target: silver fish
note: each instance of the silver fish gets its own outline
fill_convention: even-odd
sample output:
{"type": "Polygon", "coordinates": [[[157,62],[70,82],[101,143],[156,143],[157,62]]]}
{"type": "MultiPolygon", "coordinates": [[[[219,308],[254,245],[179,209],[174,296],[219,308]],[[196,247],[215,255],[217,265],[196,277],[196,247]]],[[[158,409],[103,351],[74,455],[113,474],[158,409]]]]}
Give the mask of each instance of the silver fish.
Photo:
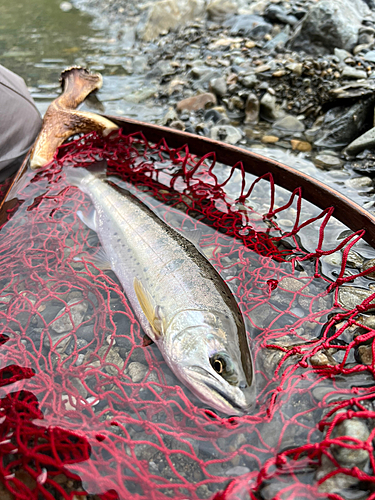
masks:
{"type": "Polygon", "coordinates": [[[130,193],[120,193],[96,174],[82,168],[67,167],[65,171],[68,183],[79,188],[91,198],[93,209],[90,216],[79,215],[90,228],[96,231],[105,252],[108,263],[119,279],[144,331],[156,343],[168,365],[175,374],[199,399],[213,408],[229,415],[240,415],[248,412],[255,400],[255,390],[253,365],[243,318],[238,306],[228,287],[213,267],[189,240],[170,227],[153,213],[149,208],[130,193]]]}

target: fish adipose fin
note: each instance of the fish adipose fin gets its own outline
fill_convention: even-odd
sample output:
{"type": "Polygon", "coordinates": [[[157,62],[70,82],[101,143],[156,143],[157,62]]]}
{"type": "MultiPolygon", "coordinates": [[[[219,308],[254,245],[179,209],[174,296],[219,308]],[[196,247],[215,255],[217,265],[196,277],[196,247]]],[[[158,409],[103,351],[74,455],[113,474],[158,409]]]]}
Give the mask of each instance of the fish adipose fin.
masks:
{"type": "Polygon", "coordinates": [[[138,278],[134,278],[134,289],[139,303],[157,339],[163,335],[164,331],[164,323],[161,306],[154,306],[153,301],[148,291],[144,287],[142,283],[138,278]]]}

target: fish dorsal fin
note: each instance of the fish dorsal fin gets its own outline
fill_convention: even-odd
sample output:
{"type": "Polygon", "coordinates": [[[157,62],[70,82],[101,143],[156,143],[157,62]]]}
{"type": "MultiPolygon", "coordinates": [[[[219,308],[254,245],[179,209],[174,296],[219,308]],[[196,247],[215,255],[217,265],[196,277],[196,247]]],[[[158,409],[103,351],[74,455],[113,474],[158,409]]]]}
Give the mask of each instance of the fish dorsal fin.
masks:
{"type": "Polygon", "coordinates": [[[164,320],[162,312],[162,308],[159,306],[155,306],[152,298],[148,291],[144,287],[142,283],[138,278],[134,278],[133,286],[139,303],[155,335],[156,339],[160,338],[164,332],[164,320]]]}

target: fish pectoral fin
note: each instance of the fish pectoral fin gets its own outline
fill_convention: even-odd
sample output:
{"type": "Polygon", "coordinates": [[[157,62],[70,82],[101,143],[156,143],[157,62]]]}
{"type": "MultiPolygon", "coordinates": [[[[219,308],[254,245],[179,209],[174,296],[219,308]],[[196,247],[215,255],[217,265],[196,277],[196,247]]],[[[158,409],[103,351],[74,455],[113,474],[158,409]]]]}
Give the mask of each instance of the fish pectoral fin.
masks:
{"type": "Polygon", "coordinates": [[[73,260],[77,262],[84,261],[88,260],[87,261],[92,263],[93,265],[99,269],[104,270],[112,270],[112,267],[107,255],[104,249],[102,248],[101,247],[95,255],[90,255],[89,258],[84,258],[84,256],[81,257],[79,256],[74,257],[73,260]]]}
{"type": "Polygon", "coordinates": [[[164,322],[162,312],[162,307],[154,305],[153,300],[149,293],[144,287],[142,283],[138,278],[134,278],[133,286],[139,303],[156,337],[159,338],[163,335],[164,331],[164,322]]]}
{"type": "Polygon", "coordinates": [[[97,232],[96,214],[96,210],[93,206],[90,211],[85,214],[81,211],[79,210],[78,209],[77,214],[81,221],[88,227],[94,231],[97,232]]]}

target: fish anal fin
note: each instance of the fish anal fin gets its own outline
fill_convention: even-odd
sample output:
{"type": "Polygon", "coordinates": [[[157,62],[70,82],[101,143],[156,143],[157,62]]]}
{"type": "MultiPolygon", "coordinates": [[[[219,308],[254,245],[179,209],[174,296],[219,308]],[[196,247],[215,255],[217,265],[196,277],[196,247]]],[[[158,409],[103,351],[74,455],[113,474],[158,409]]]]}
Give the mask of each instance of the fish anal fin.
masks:
{"type": "Polygon", "coordinates": [[[134,278],[133,286],[139,303],[145,316],[151,327],[156,339],[160,338],[163,334],[163,319],[161,315],[161,309],[159,306],[155,306],[151,297],[148,291],[144,287],[142,283],[138,278],[134,278]]]}
{"type": "Polygon", "coordinates": [[[96,210],[93,206],[87,213],[83,213],[82,211],[78,210],[77,213],[78,216],[85,225],[94,231],[97,232],[96,214],[96,210]]]}

